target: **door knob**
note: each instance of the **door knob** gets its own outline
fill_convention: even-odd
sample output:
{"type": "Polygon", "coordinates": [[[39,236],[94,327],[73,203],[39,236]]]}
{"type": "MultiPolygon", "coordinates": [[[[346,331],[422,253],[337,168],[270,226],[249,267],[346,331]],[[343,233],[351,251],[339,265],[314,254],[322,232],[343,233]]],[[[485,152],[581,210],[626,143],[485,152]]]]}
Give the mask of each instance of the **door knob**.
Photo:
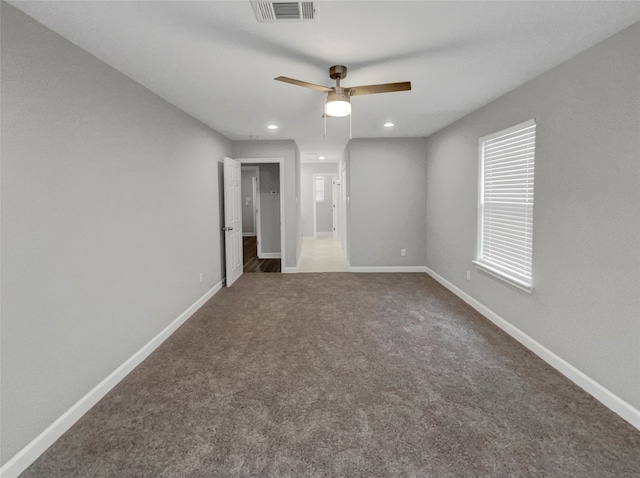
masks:
{"type": "Polygon", "coordinates": [[[225,231],[232,231],[233,229],[233,227],[222,227],[222,230],[225,231]]]}

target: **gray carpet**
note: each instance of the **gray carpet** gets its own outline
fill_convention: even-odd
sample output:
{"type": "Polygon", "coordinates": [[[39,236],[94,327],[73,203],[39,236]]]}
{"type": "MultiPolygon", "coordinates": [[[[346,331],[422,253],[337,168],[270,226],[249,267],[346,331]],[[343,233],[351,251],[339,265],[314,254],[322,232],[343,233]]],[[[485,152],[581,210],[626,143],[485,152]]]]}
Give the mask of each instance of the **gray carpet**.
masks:
{"type": "Polygon", "coordinates": [[[640,477],[640,433],[530,353],[425,274],[334,274],[246,274],[234,285],[221,291],[61,438],[24,473],[23,477],[226,477],[241,476],[306,477],[474,477],[479,476],[640,477]]]}

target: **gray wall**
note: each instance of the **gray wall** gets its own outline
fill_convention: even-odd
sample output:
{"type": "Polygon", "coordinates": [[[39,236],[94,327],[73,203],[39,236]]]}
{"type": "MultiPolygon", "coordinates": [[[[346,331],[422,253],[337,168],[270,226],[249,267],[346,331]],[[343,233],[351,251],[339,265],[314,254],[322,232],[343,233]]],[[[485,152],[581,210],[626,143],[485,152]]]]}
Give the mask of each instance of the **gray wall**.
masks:
{"type": "Polygon", "coordinates": [[[640,254],[638,248],[640,233],[640,63],[638,59],[640,24],[635,25],[584,52],[432,136],[428,139],[427,204],[427,266],[488,307],[549,349],[635,407],[640,409],[640,254]],[[471,263],[475,256],[477,223],[478,138],[534,117],[537,123],[533,252],[535,290],[530,296],[476,270],[471,263]],[[465,270],[472,270],[472,281],[465,281],[465,270]]]}
{"type": "Polygon", "coordinates": [[[284,158],[284,167],[280,174],[284,174],[285,192],[285,244],[286,250],[283,258],[285,267],[296,267],[300,246],[300,228],[299,224],[300,210],[298,202],[299,186],[299,169],[300,155],[296,143],[291,140],[258,140],[254,141],[237,141],[233,143],[233,158],[284,158]]]}
{"type": "Polygon", "coordinates": [[[425,266],[425,229],[426,197],[424,179],[426,175],[426,140],[421,138],[395,138],[391,139],[354,139],[349,142],[348,165],[349,184],[348,193],[350,199],[348,217],[349,245],[348,249],[350,265],[354,267],[373,266],[425,266]],[[401,257],[401,248],[407,249],[407,256],[401,257]]]}
{"type": "Polygon", "coordinates": [[[231,154],[231,142],[7,4],[2,3],[1,74],[2,89],[1,146],[2,257],[1,436],[3,464],[221,280],[218,178],[218,158],[231,154]],[[199,272],[204,273],[204,283],[199,283],[199,272]]]}
{"type": "Polygon", "coordinates": [[[241,184],[242,206],[242,229],[243,235],[251,234],[255,235],[256,231],[254,222],[254,207],[255,209],[253,194],[253,179],[257,176],[257,172],[253,169],[249,170],[243,166],[241,172],[241,184]]]}
{"type": "Polygon", "coordinates": [[[314,191],[313,174],[329,173],[333,174],[337,174],[338,168],[338,163],[303,163],[301,166],[301,209],[302,233],[303,237],[313,237],[314,233],[313,221],[314,195],[314,191]]]}

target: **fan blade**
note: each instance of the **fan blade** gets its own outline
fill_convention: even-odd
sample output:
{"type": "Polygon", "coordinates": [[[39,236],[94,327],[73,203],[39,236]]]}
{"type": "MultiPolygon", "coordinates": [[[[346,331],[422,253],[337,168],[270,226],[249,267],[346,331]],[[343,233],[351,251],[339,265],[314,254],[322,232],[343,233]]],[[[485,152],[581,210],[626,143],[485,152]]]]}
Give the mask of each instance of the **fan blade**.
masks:
{"type": "Polygon", "coordinates": [[[280,76],[273,79],[284,82],[304,87],[312,89],[323,92],[329,92],[333,91],[333,88],[327,87],[306,82],[286,77],[280,76]]]}
{"type": "Polygon", "coordinates": [[[392,83],[372,85],[361,86],[351,87],[347,88],[351,96],[374,94],[391,92],[404,91],[411,90],[411,82],[400,82],[396,83],[392,83]]]}

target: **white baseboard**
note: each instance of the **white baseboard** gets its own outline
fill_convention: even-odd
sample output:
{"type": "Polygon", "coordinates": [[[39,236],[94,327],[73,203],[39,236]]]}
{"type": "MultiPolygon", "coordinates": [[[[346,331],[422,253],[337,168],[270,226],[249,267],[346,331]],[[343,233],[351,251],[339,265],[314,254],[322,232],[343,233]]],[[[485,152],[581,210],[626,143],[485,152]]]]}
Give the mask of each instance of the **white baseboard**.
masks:
{"type": "Polygon", "coordinates": [[[259,254],[258,253],[258,258],[261,259],[280,259],[281,257],[281,253],[267,253],[263,252],[259,254]]]}
{"type": "Polygon", "coordinates": [[[640,431],[640,411],[625,401],[553,352],[538,342],[478,301],[427,267],[425,272],[464,301],[497,326],[562,374],[632,425],[640,431]]]}
{"type": "Polygon", "coordinates": [[[242,235],[244,237],[255,237],[256,235],[256,233],[250,232],[243,232],[242,235]]]}
{"type": "Polygon", "coordinates": [[[16,478],[43,453],[76,422],[146,358],[203,305],[222,288],[222,280],[208,291],[164,329],[77,402],[13,457],[0,469],[0,477],[5,478],[16,478]]]}
{"type": "Polygon", "coordinates": [[[370,267],[350,266],[349,269],[350,272],[359,273],[418,273],[416,272],[425,273],[425,266],[384,266],[370,267]]]}
{"type": "Polygon", "coordinates": [[[316,235],[319,236],[329,236],[333,235],[333,232],[317,232],[316,235]]]}

